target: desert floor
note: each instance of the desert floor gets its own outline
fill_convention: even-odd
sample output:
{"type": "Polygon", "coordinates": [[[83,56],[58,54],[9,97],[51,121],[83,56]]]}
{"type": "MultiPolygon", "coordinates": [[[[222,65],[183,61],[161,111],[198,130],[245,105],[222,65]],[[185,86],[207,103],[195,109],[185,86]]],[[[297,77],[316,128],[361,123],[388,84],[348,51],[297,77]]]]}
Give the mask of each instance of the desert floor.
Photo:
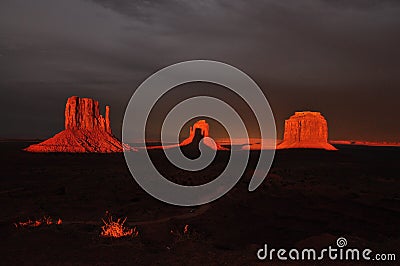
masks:
{"type": "MultiPolygon", "coordinates": [[[[315,150],[278,150],[268,178],[255,192],[247,192],[248,183],[257,158],[257,152],[252,152],[251,160],[244,176],[230,192],[220,199],[206,205],[193,208],[172,206],[154,199],[139,187],[130,174],[122,154],[34,154],[21,151],[31,143],[17,142],[0,142],[1,177],[0,182],[0,207],[1,265],[255,265],[299,265],[300,262],[257,261],[256,253],[265,243],[274,248],[314,247],[319,248],[336,245],[336,239],[342,236],[347,239],[349,247],[368,248],[380,253],[397,253],[397,263],[400,258],[398,251],[400,247],[400,148],[336,145],[341,150],[334,152],[315,150]],[[126,225],[130,227],[138,226],[139,236],[135,238],[109,239],[100,237],[102,220],[107,210],[115,217],[127,217],[126,225]],[[44,215],[62,219],[62,225],[41,226],[36,228],[15,228],[15,222],[42,217],[44,215]],[[189,234],[183,234],[184,225],[189,225],[189,234]],[[180,234],[171,234],[171,230],[180,234]]],[[[166,173],[170,179],[182,184],[195,185],[212,180],[224,167],[230,152],[220,151],[214,164],[208,169],[193,174],[182,171],[166,163],[161,150],[150,150],[151,156],[162,172],[166,173]]],[[[366,263],[328,262],[323,265],[362,265],[366,263]]],[[[303,265],[322,265],[315,262],[303,262],[303,265]]],[[[395,262],[385,262],[380,265],[399,265],[395,262]]]]}

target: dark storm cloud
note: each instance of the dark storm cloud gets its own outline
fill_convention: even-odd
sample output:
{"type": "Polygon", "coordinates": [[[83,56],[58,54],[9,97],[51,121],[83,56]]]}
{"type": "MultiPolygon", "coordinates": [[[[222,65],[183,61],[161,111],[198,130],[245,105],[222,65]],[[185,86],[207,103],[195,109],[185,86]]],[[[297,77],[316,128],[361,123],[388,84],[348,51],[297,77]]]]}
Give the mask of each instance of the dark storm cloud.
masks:
{"type": "Polygon", "coordinates": [[[167,1],[145,2],[141,5],[131,1],[98,1],[102,5],[134,19],[145,21],[158,34],[167,36],[177,49],[171,49],[171,57],[187,57],[206,54],[210,56],[238,62],[242,64],[251,65],[252,71],[274,79],[291,80],[314,78],[329,78],[335,82],[340,81],[336,74],[346,74],[344,78],[351,81],[370,77],[370,72],[384,79],[398,70],[397,60],[399,55],[398,49],[399,39],[395,37],[399,24],[399,6],[387,1],[366,1],[369,5],[356,1],[352,5],[347,2],[317,1],[190,1],[167,1]],[[344,68],[357,71],[343,71],[344,68]],[[362,67],[362,72],[356,69],[362,67]],[[377,68],[382,73],[376,73],[377,68]]]}
{"type": "Polygon", "coordinates": [[[201,58],[224,61],[240,68],[252,76],[266,92],[276,116],[278,129],[282,130],[283,120],[296,110],[311,109],[322,111],[328,119],[332,138],[384,139],[400,140],[400,123],[397,117],[400,80],[399,76],[400,14],[400,3],[396,1],[335,1],[331,0],[283,1],[210,1],[153,1],[107,0],[85,1],[38,0],[34,1],[2,1],[0,5],[0,76],[2,114],[9,113],[5,119],[10,126],[1,129],[0,136],[12,136],[41,137],[50,135],[63,126],[60,118],[65,98],[73,94],[97,98],[103,103],[111,104],[114,129],[118,131],[125,106],[131,94],[143,79],[161,67],[184,60],[201,58]]]}

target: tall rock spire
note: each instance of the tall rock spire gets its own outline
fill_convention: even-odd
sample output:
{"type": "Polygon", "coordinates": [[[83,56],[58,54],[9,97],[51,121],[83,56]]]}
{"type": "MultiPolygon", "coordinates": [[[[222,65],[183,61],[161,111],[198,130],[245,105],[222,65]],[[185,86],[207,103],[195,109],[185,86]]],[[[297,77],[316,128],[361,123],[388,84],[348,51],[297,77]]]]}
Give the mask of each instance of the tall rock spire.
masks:
{"type": "Polygon", "coordinates": [[[109,119],[110,111],[110,106],[106,106],[105,109],[106,110],[105,115],[105,129],[107,133],[112,134],[110,123],[110,117],[109,119]]]}

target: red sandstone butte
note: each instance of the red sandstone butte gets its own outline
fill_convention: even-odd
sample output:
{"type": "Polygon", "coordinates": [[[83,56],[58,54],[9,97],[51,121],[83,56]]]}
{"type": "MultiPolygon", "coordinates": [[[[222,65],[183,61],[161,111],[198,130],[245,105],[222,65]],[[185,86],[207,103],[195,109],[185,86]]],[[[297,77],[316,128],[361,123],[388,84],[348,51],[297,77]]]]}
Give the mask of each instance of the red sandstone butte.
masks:
{"type": "Polygon", "coordinates": [[[67,101],[65,111],[65,129],[51,138],[38,144],[34,144],[26,148],[25,151],[32,152],[59,152],[82,153],[103,153],[122,152],[123,150],[121,142],[112,135],[109,116],[110,111],[110,107],[106,106],[105,118],[100,114],[99,107],[99,102],[89,98],[80,98],[76,96],[71,96],[67,101]]]}
{"type": "Polygon", "coordinates": [[[320,112],[315,112],[305,111],[303,112],[297,112],[288,119],[285,122],[284,140],[277,146],[277,149],[304,148],[322,149],[329,150],[338,150],[328,142],[328,129],[327,122],[320,112]]]}
{"type": "MultiPolygon", "coordinates": [[[[196,133],[201,138],[209,137],[209,124],[204,120],[198,120],[194,125],[190,127],[190,132],[189,137],[180,143],[179,146],[185,146],[189,145],[195,140],[196,136],[196,133]]],[[[215,143],[215,145],[207,139],[204,139],[204,144],[211,148],[215,150],[230,150],[226,148],[217,143],[215,143]]]]}

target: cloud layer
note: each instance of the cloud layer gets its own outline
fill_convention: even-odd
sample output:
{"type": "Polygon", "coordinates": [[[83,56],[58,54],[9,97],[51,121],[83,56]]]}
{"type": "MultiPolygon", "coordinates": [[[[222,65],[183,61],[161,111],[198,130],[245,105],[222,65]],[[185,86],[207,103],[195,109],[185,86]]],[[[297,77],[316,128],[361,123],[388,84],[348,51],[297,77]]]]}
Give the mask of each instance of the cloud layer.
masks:
{"type": "MultiPolygon", "coordinates": [[[[400,140],[400,121],[397,116],[400,93],[400,53],[398,48],[400,44],[400,3],[396,1],[333,1],[329,0],[283,1],[206,0],[202,1],[156,1],[102,0],[93,1],[77,0],[39,0],[35,1],[5,0],[0,3],[0,66],[1,110],[7,127],[0,128],[0,137],[47,137],[62,128],[63,107],[66,97],[73,95],[92,97],[112,106],[113,130],[119,133],[124,109],[130,96],[141,81],[162,67],[185,60],[194,59],[213,59],[229,63],[241,69],[254,78],[266,94],[276,115],[278,129],[281,135],[283,120],[297,110],[309,109],[321,111],[328,119],[332,139],[400,140]]],[[[201,93],[194,88],[192,93],[201,93]]]]}

